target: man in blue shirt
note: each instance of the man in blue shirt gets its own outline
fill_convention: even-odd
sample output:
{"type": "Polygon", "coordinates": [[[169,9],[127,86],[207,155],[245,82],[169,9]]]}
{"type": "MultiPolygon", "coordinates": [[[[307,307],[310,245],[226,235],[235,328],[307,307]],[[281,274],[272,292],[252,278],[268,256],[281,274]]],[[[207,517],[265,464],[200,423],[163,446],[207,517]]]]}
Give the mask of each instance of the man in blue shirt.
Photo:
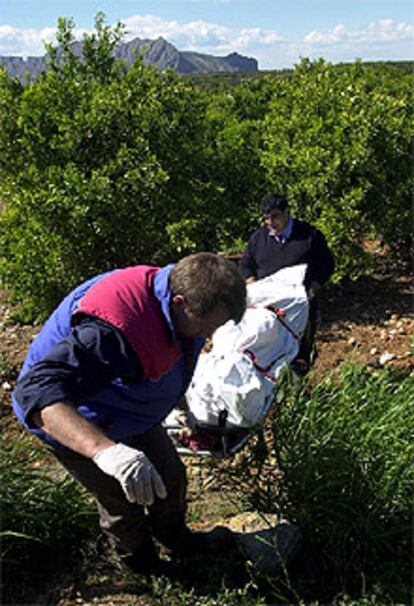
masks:
{"type": "Polygon", "coordinates": [[[280,194],[273,193],[264,197],[260,205],[265,224],[255,231],[250,238],[241,260],[240,267],[247,283],[266,277],[283,268],[300,264],[307,264],[305,282],[310,302],[308,327],[302,340],[299,353],[293,366],[297,371],[302,373],[307,371],[309,365],[314,342],[317,320],[317,302],[315,297],[320,289],[326,282],[334,271],[334,260],[323,235],[320,231],[308,223],[292,217],[286,197],[280,194]]]}
{"type": "Polygon", "coordinates": [[[231,262],[211,253],[198,253],[166,267],[135,266],[102,274],[82,284],[69,294],[52,314],[30,347],[13,395],[13,407],[20,422],[30,431],[46,442],[63,466],[78,479],[97,500],[101,527],[115,539],[119,551],[134,571],[147,574],[158,571],[161,564],[153,541],[153,537],[178,554],[186,555],[209,548],[208,536],[190,532],[185,523],[187,482],[185,468],[161,423],[186,392],[199,354],[206,338],[229,319],[239,322],[245,309],[246,287],[238,270],[231,262]]]}

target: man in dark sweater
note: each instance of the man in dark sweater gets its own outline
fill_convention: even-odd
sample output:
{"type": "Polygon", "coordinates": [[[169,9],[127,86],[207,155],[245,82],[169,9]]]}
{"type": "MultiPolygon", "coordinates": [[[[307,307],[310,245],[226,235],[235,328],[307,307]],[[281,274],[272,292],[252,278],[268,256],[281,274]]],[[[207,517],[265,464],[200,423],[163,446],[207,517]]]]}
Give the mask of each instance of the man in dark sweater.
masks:
{"type": "Polygon", "coordinates": [[[264,197],[260,205],[265,224],[255,231],[251,237],[241,259],[240,268],[245,278],[247,283],[266,277],[283,268],[300,264],[307,264],[307,270],[305,278],[305,285],[310,299],[309,321],[307,329],[301,343],[300,350],[293,368],[301,372],[306,372],[309,365],[316,330],[317,316],[317,304],[315,296],[334,271],[334,260],[323,235],[319,230],[307,223],[291,217],[287,199],[282,195],[273,193],[264,197]]]}

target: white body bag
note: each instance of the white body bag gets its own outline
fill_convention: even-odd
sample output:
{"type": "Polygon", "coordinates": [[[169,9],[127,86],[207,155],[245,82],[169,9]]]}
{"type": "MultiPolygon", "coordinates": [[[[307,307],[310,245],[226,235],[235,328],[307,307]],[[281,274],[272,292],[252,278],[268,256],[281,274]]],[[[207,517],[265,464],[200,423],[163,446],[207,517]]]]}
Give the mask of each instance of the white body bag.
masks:
{"type": "Polygon", "coordinates": [[[239,325],[230,320],[214,333],[211,351],[200,355],[192,380],[186,395],[190,412],[197,424],[218,426],[224,414],[226,426],[233,428],[250,428],[262,422],[269,400],[273,398],[279,375],[298,354],[300,340],[306,327],[308,316],[308,299],[303,283],[307,265],[298,265],[280,270],[274,274],[247,286],[247,308],[239,325]]]}

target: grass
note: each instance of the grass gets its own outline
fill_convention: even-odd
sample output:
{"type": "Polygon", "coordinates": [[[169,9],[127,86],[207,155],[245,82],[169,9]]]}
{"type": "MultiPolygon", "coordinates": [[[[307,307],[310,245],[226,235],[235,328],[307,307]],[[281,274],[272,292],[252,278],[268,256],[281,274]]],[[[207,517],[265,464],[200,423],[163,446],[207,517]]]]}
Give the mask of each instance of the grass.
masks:
{"type": "MultiPolygon", "coordinates": [[[[137,582],[113,563],[108,552],[101,554],[92,542],[99,534],[94,506],[72,479],[56,477],[56,468],[39,464],[45,450],[29,437],[16,441],[15,446],[3,449],[1,472],[3,582],[5,586],[3,603],[43,603],[38,598],[46,582],[56,578],[50,596],[63,596],[73,601],[78,588],[91,601],[100,596],[124,593],[127,604],[143,606],[166,604],[170,606],[188,606],[296,604],[345,606],[410,603],[410,546],[414,449],[412,412],[414,401],[414,376],[384,369],[376,375],[358,367],[345,367],[337,378],[329,377],[316,387],[284,385],[285,395],[266,425],[263,439],[258,439],[229,466],[216,466],[215,471],[227,482],[223,500],[230,492],[246,507],[264,513],[277,513],[301,525],[305,539],[303,555],[282,578],[275,579],[260,575],[249,567],[239,579],[225,553],[222,560],[195,563],[185,580],[153,579],[138,587],[137,582]],[[70,578],[57,576],[63,569],[70,570],[70,578]]],[[[203,501],[203,518],[210,515],[208,494],[203,501]]],[[[211,508],[218,506],[216,500],[211,500],[211,508]]]]}
{"type": "Polygon", "coordinates": [[[411,559],[412,486],[414,453],[414,425],[412,412],[414,403],[414,377],[387,369],[375,375],[360,367],[344,367],[339,379],[328,378],[309,392],[305,383],[298,393],[292,388],[271,421],[266,435],[267,459],[256,478],[248,477],[252,505],[287,517],[301,526],[305,535],[304,575],[296,578],[296,592],[303,599],[317,599],[324,603],[342,599],[373,599],[374,603],[401,604],[410,603],[411,559]],[[281,473],[276,485],[272,480],[275,465],[281,473]]]}
{"type": "Polygon", "coordinates": [[[30,436],[20,434],[20,439],[12,446],[3,446],[0,466],[1,538],[2,580],[3,601],[14,603],[26,603],[30,596],[34,596],[40,588],[44,589],[55,575],[65,568],[79,562],[80,556],[88,541],[97,530],[96,514],[93,505],[73,479],[65,475],[59,480],[56,475],[56,467],[52,468],[43,465],[37,466],[41,457],[45,455],[44,449],[30,436]]]}

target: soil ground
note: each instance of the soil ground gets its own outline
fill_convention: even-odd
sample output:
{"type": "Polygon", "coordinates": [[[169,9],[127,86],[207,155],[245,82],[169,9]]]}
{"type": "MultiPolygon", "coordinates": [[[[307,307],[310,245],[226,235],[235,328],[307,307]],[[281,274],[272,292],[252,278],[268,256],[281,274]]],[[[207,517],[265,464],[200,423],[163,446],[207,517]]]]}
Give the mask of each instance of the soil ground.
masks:
{"type": "MultiPolygon", "coordinates": [[[[406,267],[387,264],[386,259],[378,254],[378,271],[369,276],[339,286],[329,286],[321,296],[321,319],[317,337],[318,356],[310,375],[310,381],[316,383],[346,360],[379,369],[385,365],[407,370],[414,369],[413,346],[414,322],[413,302],[414,288],[406,267]]],[[[4,435],[10,436],[20,431],[10,411],[10,397],[18,372],[30,343],[39,330],[38,326],[20,325],[13,321],[13,311],[6,301],[4,292],[0,297],[0,399],[2,407],[2,422],[4,435]]],[[[249,521],[244,515],[237,517],[237,508],[231,498],[226,498],[223,486],[219,486],[211,468],[202,464],[194,464],[194,459],[187,459],[190,480],[189,495],[190,524],[195,529],[233,520],[232,529],[249,529],[249,521]]],[[[91,574],[79,586],[70,581],[62,591],[58,606],[73,606],[77,604],[155,604],[129,592],[128,583],[120,573],[111,576],[110,582],[103,581],[104,575],[91,574]]]]}

